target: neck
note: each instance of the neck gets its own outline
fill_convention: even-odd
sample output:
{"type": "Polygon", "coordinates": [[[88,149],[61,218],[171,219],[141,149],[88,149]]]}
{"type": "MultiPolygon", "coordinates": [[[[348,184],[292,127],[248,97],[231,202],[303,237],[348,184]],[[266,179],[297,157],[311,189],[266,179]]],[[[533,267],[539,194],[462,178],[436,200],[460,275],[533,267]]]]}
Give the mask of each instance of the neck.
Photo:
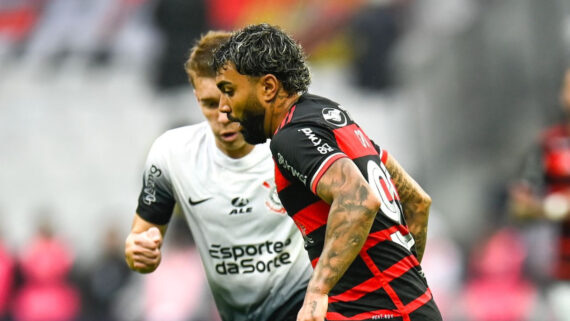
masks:
{"type": "Polygon", "coordinates": [[[230,149],[225,146],[222,144],[216,141],[217,148],[229,157],[233,159],[238,159],[243,157],[250,153],[253,150],[254,146],[249,144],[246,144],[239,148],[235,149],[230,149]]]}
{"type": "Polygon", "coordinates": [[[299,94],[288,95],[278,96],[275,100],[268,116],[266,120],[269,126],[265,126],[268,130],[266,134],[268,138],[272,138],[273,135],[284,119],[288,113],[291,107],[296,103],[300,96],[299,94]]]}

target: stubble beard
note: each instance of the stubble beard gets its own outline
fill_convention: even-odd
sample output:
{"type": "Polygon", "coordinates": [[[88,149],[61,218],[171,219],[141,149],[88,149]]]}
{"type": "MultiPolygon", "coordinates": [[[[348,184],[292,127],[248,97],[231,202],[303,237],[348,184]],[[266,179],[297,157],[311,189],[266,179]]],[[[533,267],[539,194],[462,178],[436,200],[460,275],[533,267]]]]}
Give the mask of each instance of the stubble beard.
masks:
{"type": "Polygon", "coordinates": [[[258,100],[254,97],[250,96],[247,102],[247,105],[250,109],[244,112],[243,118],[240,122],[242,129],[241,131],[246,142],[250,144],[261,144],[266,142],[267,138],[265,135],[264,127],[265,113],[265,109],[261,105],[258,100]]]}

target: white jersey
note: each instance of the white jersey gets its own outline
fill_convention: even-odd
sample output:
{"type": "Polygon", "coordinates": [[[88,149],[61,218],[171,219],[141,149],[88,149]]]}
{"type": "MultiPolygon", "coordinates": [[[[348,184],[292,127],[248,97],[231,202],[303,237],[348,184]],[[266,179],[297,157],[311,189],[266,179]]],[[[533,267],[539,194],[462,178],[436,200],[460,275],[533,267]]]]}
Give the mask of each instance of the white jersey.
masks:
{"type": "Polygon", "coordinates": [[[267,144],[258,145],[244,158],[232,159],[216,148],[214,137],[208,124],[204,122],[199,124],[175,129],[166,132],[155,141],[149,153],[144,174],[144,185],[139,198],[137,213],[147,221],[157,224],[168,224],[175,201],[179,204],[186,218],[198,248],[217,307],[224,321],[266,320],[294,295],[305,289],[312,270],[308,257],[304,249],[302,236],[283,208],[277,195],[274,179],[274,164],[267,144]]]}

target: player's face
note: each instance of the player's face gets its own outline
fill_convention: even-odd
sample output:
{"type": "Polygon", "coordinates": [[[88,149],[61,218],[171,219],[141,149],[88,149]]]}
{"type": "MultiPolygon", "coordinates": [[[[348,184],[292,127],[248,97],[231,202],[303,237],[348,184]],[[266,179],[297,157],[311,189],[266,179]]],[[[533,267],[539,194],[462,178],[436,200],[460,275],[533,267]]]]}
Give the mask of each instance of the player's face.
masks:
{"type": "Polygon", "coordinates": [[[214,78],[202,77],[195,77],[194,82],[195,87],[194,92],[202,112],[207,120],[211,128],[214,135],[217,147],[224,153],[233,157],[240,157],[246,154],[250,151],[252,147],[246,143],[242,135],[239,131],[239,124],[229,120],[226,113],[220,112],[219,107],[221,93],[217,87],[214,78]]]}
{"type": "Polygon", "coordinates": [[[259,100],[256,95],[257,84],[257,79],[240,74],[235,68],[234,64],[228,63],[219,72],[216,78],[217,85],[222,93],[220,108],[222,112],[227,113],[229,119],[240,123],[241,127],[241,132],[248,143],[253,144],[257,144],[264,143],[267,139],[264,129],[265,115],[265,109],[259,100]]]}

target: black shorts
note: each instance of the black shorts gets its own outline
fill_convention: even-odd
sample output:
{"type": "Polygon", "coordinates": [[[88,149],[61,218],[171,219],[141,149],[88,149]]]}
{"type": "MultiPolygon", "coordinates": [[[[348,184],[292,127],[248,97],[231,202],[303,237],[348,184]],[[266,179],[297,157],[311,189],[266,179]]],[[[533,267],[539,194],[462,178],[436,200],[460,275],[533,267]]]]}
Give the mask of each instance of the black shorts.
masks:
{"type": "Polygon", "coordinates": [[[299,291],[290,297],[285,303],[281,305],[281,307],[276,310],[267,321],[296,321],[298,313],[302,307],[306,291],[304,288],[303,290],[299,291]]]}

